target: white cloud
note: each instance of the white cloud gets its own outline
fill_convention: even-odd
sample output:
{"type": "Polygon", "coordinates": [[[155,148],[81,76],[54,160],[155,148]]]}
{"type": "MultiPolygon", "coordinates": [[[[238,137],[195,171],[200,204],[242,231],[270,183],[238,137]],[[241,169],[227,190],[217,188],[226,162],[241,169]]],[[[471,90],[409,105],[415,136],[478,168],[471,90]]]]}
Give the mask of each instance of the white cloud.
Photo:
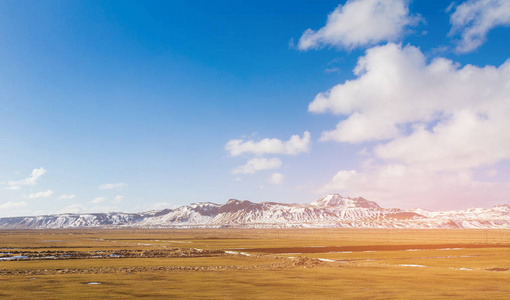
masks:
{"type": "Polygon", "coordinates": [[[285,176],[283,174],[276,172],[277,173],[273,173],[269,179],[269,183],[275,185],[279,185],[283,184],[284,180],[285,180],[285,176]]]}
{"type": "Polygon", "coordinates": [[[109,184],[104,184],[99,186],[99,189],[106,190],[122,190],[122,189],[127,187],[128,185],[125,183],[107,183],[109,184]]]}
{"type": "MultiPolygon", "coordinates": [[[[506,122],[505,111],[509,108],[507,96],[510,91],[510,61],[498,67],[488,66],[483,68],[467,65],[461,68],[458,64],[443,58],[437,58],[428,63],[419,49],[411,46],[404,47],[391,43],[384,46],[375,47],[366,51],[366,56],[360,58],[354,71],[358,78],[337,85],[327,92],[318,94],[309,106],[309,111],[316,113],[330,112],[336,114],[349,116],[344,120],[338,123],[337,128],[323,133],[320,140],[333,140],[354,143],[377,140],[391,140],[402,136],[414,126],[418,128],[423,124],[432,125],[438,121],[458,120],[454,115],[462,111],[467,111],[480,116],[478,126],[484,122],[483,118],[487,117],[490,123],[498,122],[506,122]]],[[[450,126],[442,122],[440,126],[450,126]]],[[[448,123],[453,126],[457,123],[448,123]]]]}
{"type": "Polygon", "coordinates": [[[344,5],[340,5],[329,15],[325,26],[317,31],[311,29],[307,29],[300,38],[297,47],[301,50],[305,50],[322,48],[326,46],[333,46],[338,48],[351,49],[364,46],[371,45],[386,41],[394,41],[402,37],[406,28],[415,25],[420,21],[420,17],[409,15],[409,0],[349,0],[344,5]]]}
{"type": "MultiPolygon", "coordinates": [[[[46,173],[46,170],[42,167],[38,169],[33,169],[33,170],[30,176],[24,179],[17,181],[9,181],[8,184],[10,186],[15,186],[32,185],[36,185],[37,181],[40,177],[46,173]]],[[[12,188],[15,189],[17,188],[12,188]]]]}
{"type": "Polygon", "coordinates": [[[119,195],[118,195],[113,198],[115,199],[110,202],[113,204],[120,204],[123,200],[126,197],[119,195]]]}
{"type": "Polygon", "coordinates": [[[30,193],[28,197],[31,199],[40,198],[47,198],[53,195],[55,193],[51,190],[46,190],[48,191],[34,193],[30,193]]]}
{"type": "Polygon", "coordinates": [[[230,156],[239,156],[246,153],[257,155],[272,154],[296,155],[302,153],[309,152],[311,143],[310,132],[305,131],[302,138],[297,135],[293,135],[288,141],[284,142],[278,139],[274,138],[271,139],[267,138],[257,142],[252,140],[245,141],[241,139],[231,140],[226,144],[225,149],[230,152],[230,156]]]}
{"type": "Polygon", "coordinates": [[[104,197],[98,197],[94,198],[91,202],[91,203],[96,204],[98,204],[103,202],[107,199],[104,197]]]}
{"type": "Polygon", "coordinates": [[[280,159],[276,158],[266,159],[268,158],[254,158],[249,160],[246,164],[238,167],[231,172],[234,174],[252,174],[258,171],[263,170],[276,169],[281,167],[282,163],[280,159]]]}
{"type": "Polygon", "coordinates": [[[60,196],[56,199],[74,199],[75,197],[75,195],[74,194],[70,195],[66,194],[64,194],[60,196]]]}
{"type": "Polygon", "coordinates": [[[357,78],[335,86],[328,92],[319,94],[309,106],[309,111],[317,113],[330,113],[347,116],[333,130],[322,133],[321,139],[352,143],[379,141],[374,147],[363,152],[369,156],[361,170],[340,170],[322,190],[335,192],[342,190],[351,195],[358,195],[400,204],[433,203],[446,206],[456,201],[473,202],[483,199],[489,202],[499,200],[509,191],[509,184],[478,181],[473,171],[482,168],[493,168],[499,162],[510,159],[510,117],[510,100],[510,59],[499,67],[493,66],[478,67],[470,65],[463,66],[443,58],[434,58],[429,63],[417,47],[389,44],[367,50],[366,55],[359,59],[355,72],[357,78]]]}
{"type": "Polygon", "coordinates": [[[378,145],[375,149],[375,153],[378,157],[388,160],[396,161],[438,171],[464,170],[484,166],[491,166],[502,160],[510,159],[510,137],[508,133],[510,126],[510,121],[508,117],[510,112],[510,103],[495,103],[493,107],[485,111],[483,116],[480,112],[464,109],[452,114],[450,118],[441,121],[429,131],[422,126],[415,129],[411,135],[398,138],[386,144],[378,145]]]}
{"type": "Polygon", "coordinates": [[[461,38],[456,47],[456,51],[460,53],[464,53],[473,51],[484,43],[488,32],[492,29],[499,26],[510,26],[510,1],[506,0],[468,0],[456,7],[454,12],[450,15],[450,22],[452,26],[449,35],[452,36],[459,32],[461,38]]]}
{"type": "Polygon", "coordinates": [[[0,210],[10,210],[25,207],[28,205],[26,202],[22,201],[16,202],[12,201],[8,201],[8,202],[1,204],[0,205],[0,210]]]}

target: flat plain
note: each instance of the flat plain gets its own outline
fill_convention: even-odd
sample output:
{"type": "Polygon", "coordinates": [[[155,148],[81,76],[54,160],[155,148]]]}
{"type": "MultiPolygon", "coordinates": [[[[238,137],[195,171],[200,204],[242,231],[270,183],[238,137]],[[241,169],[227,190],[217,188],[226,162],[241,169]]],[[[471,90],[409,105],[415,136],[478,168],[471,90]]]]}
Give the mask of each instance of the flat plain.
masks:
{"type": "Polygon", "coordinates": [[[78,229],[74,230],[0,230],[0,297],[8,299],[46,299],[145,298],[269,299],[406,299],[419,297],[423,299],[462,298],[471,299],[510,299],[510,230],[435,230],[275,229],[78,229]]]}

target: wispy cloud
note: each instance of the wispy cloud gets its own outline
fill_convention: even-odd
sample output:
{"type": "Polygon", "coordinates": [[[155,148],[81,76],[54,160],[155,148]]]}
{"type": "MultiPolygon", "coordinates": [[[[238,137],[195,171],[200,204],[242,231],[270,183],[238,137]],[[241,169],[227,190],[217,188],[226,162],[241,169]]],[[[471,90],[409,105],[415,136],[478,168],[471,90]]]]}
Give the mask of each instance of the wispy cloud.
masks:
{"type": "Polygon", "coordinates": [[[108,184],[103,184],[99,186],[99,189],[104,190],[121,190],[127,187],[129,185],[125,183],[106,183],[108,184]]]}
{"type": "Polygon", "coordinates": [[[258,171],[265,170],[276,169],[281,167],[282,163],[280,159],[276,158],[254,158],[249,160],[246,164],[238,167],[232,170],[232,174],[252,174],[258,171]]]}
{"type": "Polygon", "coordinates": [[[91,203],[96,204],[102,203],[103,202],[107,200],[105,197],[98,197],[94,198],[91,202],[91,203]]]}
{"type": "Polygon", "coordinates": [[[73,199],[77,196],[73,194],[72,195],[64,194],[60,196],[56,199],[73,199]]]}
{"type": "Polygon", "coordinates": [[[24,179],[16,181],[12,180],[8,182],[8,185],[11,186],[11,189],[19,189],[20,186],[29,185],[36,185],[37,181],[40,177],[46,173],[45,169],[41,167],[42,168],[34,169],[33,170],[30,176],[24,179]]]}
{"type": "Polygon", "coordinates": [[[47,191],[40,192],[28,194],[30,195],[28,196],[30,199],[43,198],[47,198],[53,195],[55,193],[51,190],[47,190],[47,191]]]}
{"type": "Polygon", "coordinates": [[[8,210],[25,207],[29,205],[26,202],[22,201],[17,202],[13,201],[8,201],[8,202],[1,204],[0,205],[0,210],[8,210]]]}
{"type": "Polygon", "coordinates": [[[506,0],[469,0],[457,6],[450,17],[450,22],[452,26],[450,31],[449,36],[453,36],[460,32],[460,39],[457,44],[456,51],[460,53],[465,53],[470,52],[478,48],[486,41],[487,33],[492,29],[499,26],[510,26],[510,1],[506,0]]]}
{"type": "Polygon", "coordinates": [[[234,157],[244,154],[251,154],[258,155],[273,154],[296,155],[302,153],[309,152],[311,143],[310,132],[305,131],[302,138],[298,135],[291,136],[289,140],[284,142],[276,138],[268,138],[258,141],[249,140],[247,141],[241,139],[231,140],[226,144],[225,149],[230,152],[230,155],[234,157]]]}

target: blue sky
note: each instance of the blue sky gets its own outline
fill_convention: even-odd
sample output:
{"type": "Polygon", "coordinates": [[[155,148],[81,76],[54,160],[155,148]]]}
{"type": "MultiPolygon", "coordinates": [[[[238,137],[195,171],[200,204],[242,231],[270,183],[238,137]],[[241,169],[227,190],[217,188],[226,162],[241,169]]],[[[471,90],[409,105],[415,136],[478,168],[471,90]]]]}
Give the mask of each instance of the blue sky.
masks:
{"type": "Polygon", "coordinates": [[[367,197],[386,207],[463,208],[475,205],[485,207],[508,202],[505,192],[509,191],[510,174],[504,116],[508,105],[508,71],[501,66],[508,59],[510,12],[505,1],[464,1],[451,6],[445,1],[362,0],[340,1],[111,1],[4,1],[0,2],[0,215],[5,216],[65,212],[140,211],[206,201],[222,203],[231,198],[255,201],[310,202],[328,192],[367,197]],[[392,89],[414,86],[400,100],[392,96],[392,89]],[[432,64],[440,58],[450,62],[450,72],[435,71],[444,64],[432,64]],[[475,89],[466,100],[461,91],[467,86],[475,89]],[[362,60],[368,62],[357,74],[352,73],[362,60]],[[381,75],[376,70],[388,70],[395,66],[395,73],[381,75]],[[428,149],[426,153],[409,154],[415,149],[428,149]],[[385,83],[381,81],[392,74],[400,75],[385,83]],[[484,145],[471,148],[464,145],[474,145],[471,139],[484,145]],[[407,68],[422,57],[424,63],[407,68]],[[480,140],[478,136],[495,136],[490,140],[480,140]],[[317,98],[320,92],[326,95],[322,102],[317,98]]]}

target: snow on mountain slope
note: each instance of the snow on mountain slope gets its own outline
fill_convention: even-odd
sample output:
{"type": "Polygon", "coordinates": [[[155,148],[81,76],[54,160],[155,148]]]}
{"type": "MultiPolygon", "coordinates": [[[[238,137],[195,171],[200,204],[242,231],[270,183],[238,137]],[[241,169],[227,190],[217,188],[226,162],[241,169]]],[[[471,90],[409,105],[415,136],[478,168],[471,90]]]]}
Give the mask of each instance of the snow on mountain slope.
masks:
{"type": "Polygon", "coordinates": [[[111,213],[93,213],[89,214],[69,214],[47,215],[28,217],[0,218],[0,228],[68,228],[91,227],[112,226],[133,225],[143,220],[143,216],[139,214],[111,213]]]}
{"type": "Polygon", "coordinates": [[[490,209],[480,208],[473,208],[461,211],[431,211],[423,209],[413,209],[409,210],[381,208],[377,203],[360,197],[356,198],[344,197],[337,194],[329,194],[309,204],[289,204],[269,202],[256,203],[231,199],[224,205],[207,202],[195,203],[174,209],[167,209],[136,214],[120,213],[72,214],[64,214],[28,217],[0,218],[0,228],[68,228],[91,227],[147,227],[154,228],[177,227],[262,227],[266,228],[277,227],[304,227],[367,228],[510,228],[510,205],[501,205],[490,209]]]}
{"type": "Polygon", "coordinates": [[[337,194],[330,194],[320,198],[320,199],[309,204],[313,206],[326,207],[331,207],[354,208],[368,208],[379,209],[381,208],[376,202],[367,200],[361,197],[356,198],[344,197],[337,194]]]}

